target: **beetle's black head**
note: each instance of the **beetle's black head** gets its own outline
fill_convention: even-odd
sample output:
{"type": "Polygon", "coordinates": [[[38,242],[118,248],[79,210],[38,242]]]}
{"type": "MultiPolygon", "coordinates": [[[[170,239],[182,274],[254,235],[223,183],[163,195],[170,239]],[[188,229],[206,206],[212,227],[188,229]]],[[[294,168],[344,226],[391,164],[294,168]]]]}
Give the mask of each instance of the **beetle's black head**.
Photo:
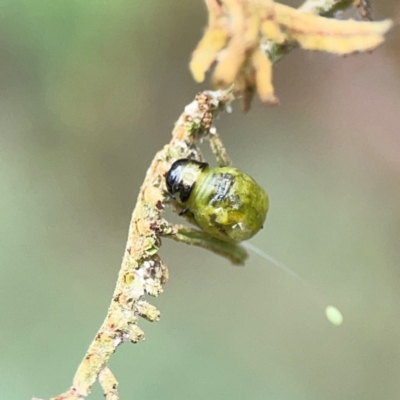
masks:
{"type": "Polygon", "coordinates": [[[166,176],[166,184],[168,192],[172,195],[179,198],[176,199],[184,204],[188,200],[194,185],[202,171],[208,166],[208,164],[188,159],[179,159],[173,163],[166,176]]]}

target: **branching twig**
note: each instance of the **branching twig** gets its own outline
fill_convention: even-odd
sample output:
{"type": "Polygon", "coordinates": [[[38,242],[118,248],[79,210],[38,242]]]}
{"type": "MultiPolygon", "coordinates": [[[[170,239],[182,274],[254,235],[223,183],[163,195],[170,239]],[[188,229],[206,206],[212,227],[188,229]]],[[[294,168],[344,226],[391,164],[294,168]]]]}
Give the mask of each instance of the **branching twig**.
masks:
{"type": "Polygon", "coordinates": [[[161,214],[167,199],[164,182],[164,177],[174,159],[190,157],[200,159],[201,155],[197,146],[198,139],[205,136],[210,130],[214,115],[223,109],[233,98],[230,90],[213,92],[204,92],[197,95],[195,101],[188,105],[176,124],[171,142],[157,153],[148,171],[138,197],[131,221],[126,248],[113,297],[106,318],[95,337],[77,371],[71,389],[53,399],[56,400],[76,400],[85,398],[90,392],[93,384],[98,378],[107,399],[117,400],[117,383],[107,365],[109,359],[119,345],[128,340],[135,343],[144,339],[144,334],[137,324],[138,317],[142,316],[151,321],[158,321],[159,311],[144,300],[145,293],[157,297],[162,291],[162,286],[168,280],[168,271],[157,254],[161,241],[160,236],[169,236],[181,241],[201,246],[224,256],[236,264],[245,262],[246,252],[237,245],[224,243],[216,239],[209,238],[202,232],[187,228],[170,226],[162,219],[161,214]]]}
{"type": "MultiPolygon", "coordinates": [[[[208,136],[210,144],[219,165],[227,165],[231,162],[212,124],[213,117],[234,99],[231,90],[212,92],[203,92],[197,95],[194,101],[186,107],[175,126],[170,143],[157,153],[148,170],[132,215],[126,247],[113,296],[107,315],[76,372],[71,388],[66,392],[53,398],[53,400],[75,400],[84,399],[90,392],[93,385],[97,379],[102,387],[107,400],[118,400],[117,381],[108,367],[108,361],[119,345],[127,341],[135,343],[144,339],[144,334],[137,324],[139,315],[150,321],[159,321],[159,311],[143,299],[146,294],[157,296],[162,292],[162,287],[168,279],[168,270],[157,254],[161,241],[161,237],[169,237],[182,242],[203,247],[225,257],[236,264],[243,264],[247,255],[244,249],[235,244],[230,244],[211,237],[204,232],[179,225],[170,225],[162,219],[161,213],[168,202],[168,197],[165,191],[164,177],[174,160],[181,158],[202,159],[201,154],[197,145],[199,139],[208,136]]],[[[340,4],[345,9],[352,1],[320,0],[309,0],[302,6],[303,10],[326,15],[340,4]]],[[[275,45],[269,42],[265,48],[273,61],[276,61],[294,47],[290,45],[275,45]]]]}

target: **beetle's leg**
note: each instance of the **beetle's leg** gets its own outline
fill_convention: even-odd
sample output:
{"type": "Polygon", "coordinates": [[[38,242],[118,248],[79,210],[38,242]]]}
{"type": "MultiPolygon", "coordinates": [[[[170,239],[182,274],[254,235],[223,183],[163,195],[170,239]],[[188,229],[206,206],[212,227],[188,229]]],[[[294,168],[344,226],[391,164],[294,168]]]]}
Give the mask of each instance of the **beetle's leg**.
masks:
{"type": "Polygon", "coordinates": [[[167,224],[161,228],[161,236],[170,238],[179,242],[204,248],[222,256],[230,260],[234,264],[239,265],[243,265],[248,255],[245,249],[236,243],[226,242],[215,238],[203,231],[181,225],[167,224]]]}

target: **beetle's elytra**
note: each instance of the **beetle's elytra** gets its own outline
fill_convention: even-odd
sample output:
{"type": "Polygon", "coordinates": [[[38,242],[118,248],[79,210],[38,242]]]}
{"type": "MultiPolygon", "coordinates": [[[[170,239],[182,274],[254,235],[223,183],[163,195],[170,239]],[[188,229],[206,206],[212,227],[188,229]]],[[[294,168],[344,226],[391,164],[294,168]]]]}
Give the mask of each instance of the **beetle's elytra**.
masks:
{"type": "Polygon", "coordinates": [[[235,168],[229,167],[211,167],[206,163],[185,159],[179,159],[173,163],[166,176],[166,185],[169,193],[192,214],[199,227],[212,236],[227,241],[241,242],[254,236],[263,226],[268,209],[269,203],[268,197],[263,188],[254,181],[250,176],[235,168]]]}

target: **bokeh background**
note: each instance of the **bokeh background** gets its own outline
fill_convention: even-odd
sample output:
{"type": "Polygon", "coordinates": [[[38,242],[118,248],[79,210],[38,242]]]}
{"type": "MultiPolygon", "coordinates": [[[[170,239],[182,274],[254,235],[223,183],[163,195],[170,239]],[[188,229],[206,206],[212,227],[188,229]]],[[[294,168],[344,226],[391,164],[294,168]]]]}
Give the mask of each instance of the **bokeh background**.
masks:
{"type": "MultiPolygon", "coordinates": [[[[243,116],[237,103],[232,114],[222,114],[217,126],[236,165],[257,179],[270,194],[271,206],[265,229],[251,242],[285,263],[310,283],[307,287],[254,254],[244,268],[232,267],[227,261],[205,251],[164,240],[161,255],[170,268],[170,280],[163,295],[152,301],[162,312],[161,323],[140,322],[147,335],[144,343],[119,347],[110,364],[120,383],[120,399],[341,400],[394,400],[400,398],[400,66],[399,29],[393,29],[386,43],[373,53],[343,58],[317,53],[294,51],[275,67],[275,88],[282,105],[270,109],[256,101],[248,114],[243,116]],[[332,326],[323,315],[326,304],[333,304],[342,310],[346,322],[339,328],[332,326]]],[[[121,261],[131,214],[141,182],[153,156],[169,139],[174,122],[201,87],[191,80],[187,66],[191,51],[199,39],[207,18],[203,2],[178,0],[61,1],[15,0],[1,2],[0,17],[0,398],[10,400],[51,397],[68,389],[78,364],[105,315],[121,261]]],[[[399,15],[397,1],[376,1],[375,14],[378,19],[399,15]]],[[[97,384],[90,399],[104,398],[97,384]]]]}

